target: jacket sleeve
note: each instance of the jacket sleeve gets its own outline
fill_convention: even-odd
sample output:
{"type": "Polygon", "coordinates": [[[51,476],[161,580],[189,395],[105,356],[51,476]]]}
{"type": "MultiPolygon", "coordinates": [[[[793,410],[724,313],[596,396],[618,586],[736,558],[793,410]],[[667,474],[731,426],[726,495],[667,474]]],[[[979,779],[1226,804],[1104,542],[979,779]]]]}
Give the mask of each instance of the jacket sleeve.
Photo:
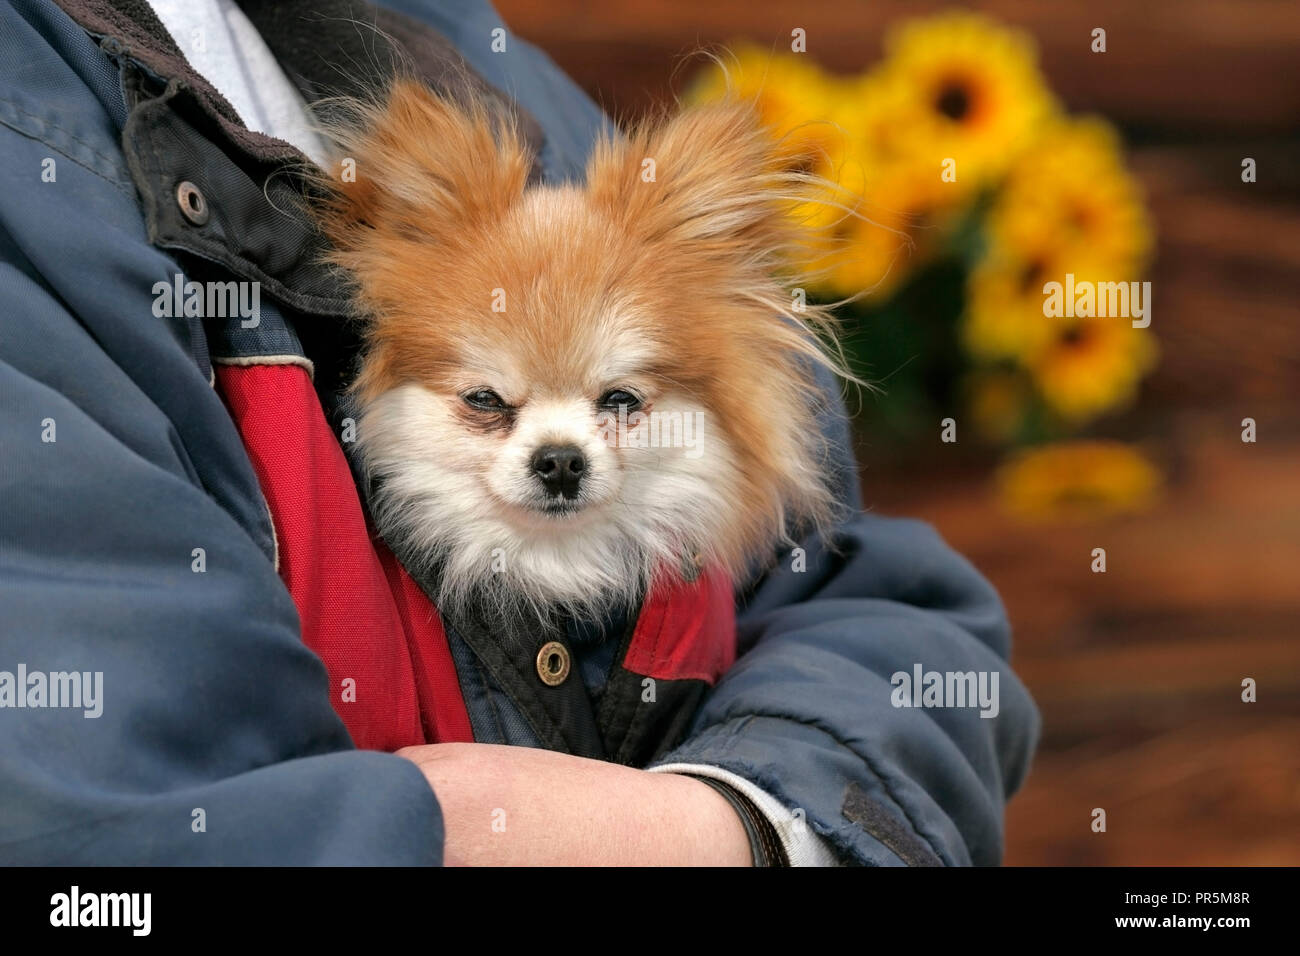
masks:
{"type": "MultiPolygon", "coordinates": [[[[299,640],[297,613],[266,552],[194,476],[192,460],[168,416],[212,412],[214,422],[224,413],[193,362],[189,405],[164,413],[113,361],[45,284],[0,222],[0,760],[0,864],[437,864],[442,854],[441,818],[433,794],[416,766],[396,756],[356,751],[329,703],[325,668],[299,640]]],[[[228,437],[213,429],[214,446],[228,437]]]]}
{"type": "Polygon", "coordinates": [[[1003,802],[1022,782],[1037,740],[1040,718],[1027,692],[1008,667],[1009,629],[1001,603],[990,585],[924,523],[861,514],[843,414],[836,412],[825,420],[836,456],[842,503],[851,514],[827,541],[805,540],[752,590],[739,613],[742,656],[707,698],[686,741],[661,762],[714,765],[751,781],[789,808],[847,862],[871,865],[995,864],[1001,860],[1003,802]],[[995,707],[903,707],[900,672],[912,678],[918,664],[923,672],[988,674],[985,686],[996,689],[995,707]]]}

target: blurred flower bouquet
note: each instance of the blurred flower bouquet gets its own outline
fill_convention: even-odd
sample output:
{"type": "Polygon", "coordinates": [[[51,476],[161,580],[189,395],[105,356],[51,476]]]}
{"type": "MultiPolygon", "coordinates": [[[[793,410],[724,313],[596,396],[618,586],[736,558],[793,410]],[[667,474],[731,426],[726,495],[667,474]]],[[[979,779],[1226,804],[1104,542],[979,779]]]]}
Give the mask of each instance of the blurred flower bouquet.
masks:
{"type": "Polygon", "coordinates": [[[698,77],[687,98],[700,103],[733,92],[754,99],[793,167],[805,168],[835,185],[825,202],[791,208],[820,236],[802,264],[816,280],[811,292],[824,301],[844,299],[846,346],[864,377],[882,387],[885,396],[864,423],[874,441],[937,441],[946,416],[986,446],[1004,450],[1032,445],[1004,467],[999,485],[1021,513],[1053,513],[1052,504],[1083,503],[1086,513],[1137,506],[1149,499],[1156,474],[1137,453],[1118,443],[1081,442],[1072,448],[1038,446],[1072,436],[1095,419],[1128,406],[1156,357],[1153,336],[1123,316],[1048,316],[1044,284],[1054,281],[1128,282],[1139,278],[1152,250],[1153,235],[1138,185],[1125,168],[1117,137],[1105,120],[1067,116],[1045,85],[1031,39],[975,13],[953,12],[901,23],[886,35],[884,59],[859,77],[830,76],[807,56],[736,45],[726,71],[712,67],[698,77]],[[1108,481],[1114,467],[1125,469],[1131,481],[1108,481]],[[1101,477],[1085,488],[1072,487],[1091,473],[1101,477]]]}

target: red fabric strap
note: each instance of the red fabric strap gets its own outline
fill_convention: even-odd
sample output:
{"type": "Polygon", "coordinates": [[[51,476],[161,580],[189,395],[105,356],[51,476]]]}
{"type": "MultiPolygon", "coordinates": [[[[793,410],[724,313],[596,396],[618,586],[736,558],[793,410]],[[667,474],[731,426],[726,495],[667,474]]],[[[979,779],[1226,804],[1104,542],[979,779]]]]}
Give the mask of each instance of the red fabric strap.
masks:
{"type": "Polygon", "coordinates": [[[661,578],[652,589],[637,622],[623,665],[628,671],[661,680],[696,679],[714,684],[734,661],[736,652],[734,599],[729,579],[720,571],[708,570],[690,584],[678,578],[661,578]]]}
{"type": "Polygon", "coordinates": [[[218,385],[242,437],[268,503],[277,536],[279,571],[299,611],[303,641],[323,659],[329,675],[331,700],[358,748],[388,750],[428,742],[469,741],[472,735],[443,626],[429,600],[385,548],[370,533],[345,456],[328,424],[305,368],[294,365],[217,366],[218,385]]]}

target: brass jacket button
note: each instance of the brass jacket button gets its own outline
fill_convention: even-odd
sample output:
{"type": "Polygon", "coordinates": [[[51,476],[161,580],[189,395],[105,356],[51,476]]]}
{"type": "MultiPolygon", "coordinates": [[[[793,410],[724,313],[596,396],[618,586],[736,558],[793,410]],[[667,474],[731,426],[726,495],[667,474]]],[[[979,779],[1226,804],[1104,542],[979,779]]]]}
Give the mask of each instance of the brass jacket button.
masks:
{"type": "Polygon", "coordinates": [[[188,221],[197,226],[204,225],[209,219],[210,214],[206,199],[198,188],[192,182],[182,181],[177,187],[176,196],[179,207],[182,213],[188,221]]]}
{"type": "Polygon", "coordinates": [[[536,666],[539,677],[547,686],[558,686],[566,680],[571,670],[571,654],[565,645],[556,641],[551,641],[542,646],[536,658],[536,666]]]}

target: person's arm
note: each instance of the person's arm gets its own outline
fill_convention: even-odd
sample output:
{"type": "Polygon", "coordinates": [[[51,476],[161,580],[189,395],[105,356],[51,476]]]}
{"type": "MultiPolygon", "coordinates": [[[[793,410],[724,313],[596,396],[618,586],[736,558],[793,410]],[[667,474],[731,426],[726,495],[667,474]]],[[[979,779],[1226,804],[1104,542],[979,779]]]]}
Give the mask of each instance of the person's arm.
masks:
{"type": "MultiPolygon", "coordinates": [[[[148,337],[162,359],[136,355],[162,379],[176,369],[194,377],[183,402],[165,412],[109,357],[93,335],[38,278],[37,249],[22,250],[0,220],[0,864],[437,864],[442,852],[442,823],[437,802],[417,768],[397,756],[356,751],[329,703],[325,669],[299,639],[297,613],[267,554],[218,500],[226,489],[198,485],[191,459],[238,441],[228,417],[192,360],[165,360],[180,344],[166,335],[148,337]],[[168,414],[210,417],[208,447],[186,447],[168,414]]],[[[132,316],[122,335],[154,321],[144,294],[139,302],[104,303],[132,316]]]]}
{"type": "Polygon", "coordinates": [[[688,740],[663,760],[665,764],[713,765],[748,779],[791,811],[804,826],[830,843],[846,861],[871,864],[992,864],[1000,860],[1003,802],[1024,777],[1038,732],[1038,716],[1025,690],[1006,664],[1007,631],[996,597],[972,569],[920,523],[862,516],[839,529],[840,556],[811,544],[805,578],[785,570],[774,576],[742,622],[742,634],[752,645],[706,700],[688,740]],[[924,672],[998,674],[997,716],[982,718],[979,707],[904,708],[894,706],[892,676],[900,671],[911,678],[918,663],[924,672]]]}
{"type": "Polygon", "coordinates": [[[749,840],[737,814],[727,800],[705,784],[685,775],[649,773],[622,765],[542,749],[484,744],[438,744],[406,748],[398,753],[418,764],[439,798],[446,829],[445,862],[449,865],[581,866],[604,865],[639,866],[749,866],[752,860],[749,840]]]}
{"type": "Polygon", "coordinates": [[[818,540],[805,540],[799,564],[788,553],[748,598],[738,618],[743,655],[705,701],[686,742],[662,759],[660,768],[715,767],[755,785],[789,813],[773,813],[774,823],[811,856],[819,845],[829,846],[843,861],[868,864],[995,863],[1001,859],[1003,802],[1023,780],[1038,737],[1039,716],[1026,690],[1007,665],[1011,637],[1002,603],[987,582],[923,523],[862,514],[847,425],[839,402],[833,400],[824,421],[842,504],[850,515],[833,534],[833,548],[818,540]],[[899,672],[913,678],[918,664],[923,673],[970,674],[997,692],[994,707],[900,707],[899,672]]]}

